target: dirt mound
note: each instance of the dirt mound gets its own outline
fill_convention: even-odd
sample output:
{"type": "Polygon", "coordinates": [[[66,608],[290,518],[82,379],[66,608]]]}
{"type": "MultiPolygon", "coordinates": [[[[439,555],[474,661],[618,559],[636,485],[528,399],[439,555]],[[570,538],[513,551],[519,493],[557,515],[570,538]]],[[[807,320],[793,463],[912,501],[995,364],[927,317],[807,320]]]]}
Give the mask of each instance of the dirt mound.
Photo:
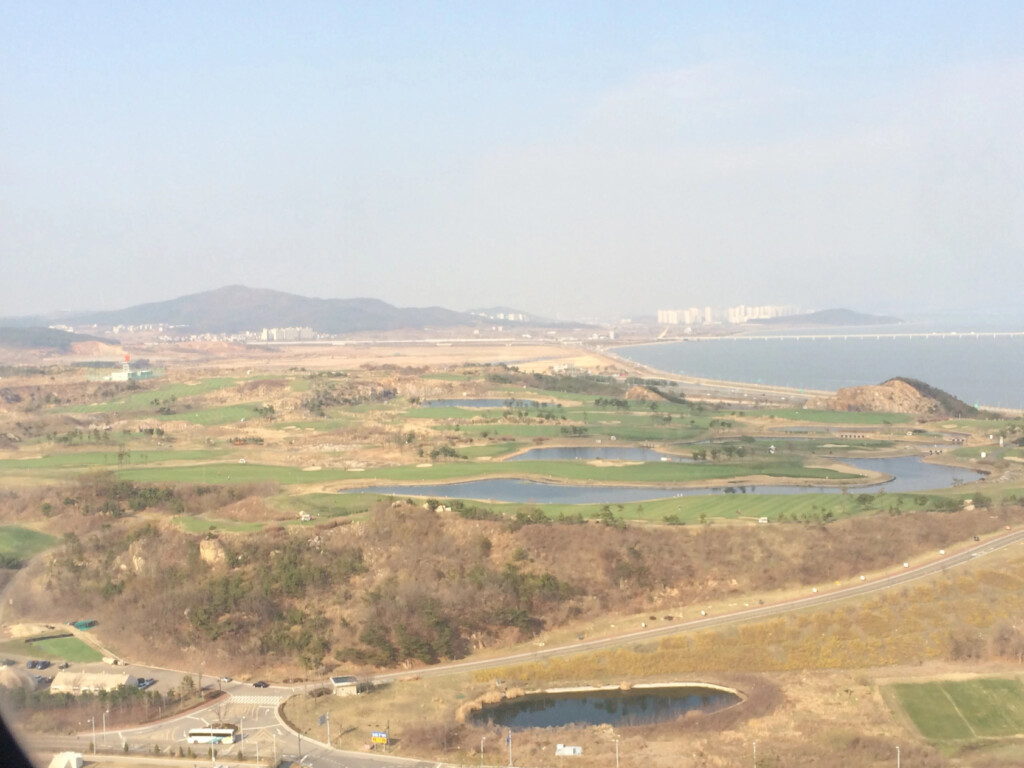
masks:
{"type": "Polygon", "coordinates": [[[281,513],[268,507],[260,497],[249,497],[233,504],[223,507],[217,511],[216,516],[222,518],[243,522],[256,522],[277,519],[281,519],[281,513]]]}
{"type": "Polygon", "coordinates": [[[944,409],[938,400],[924,395],[915,387],[899,379],[892,379],[880,385],[855,387],[840,389],[834,396],[813,398],[807,402],[805,408],[816,410],[831,410],[849,412],[871,412],[922,415],[943,415],[944,409]]]}
{"type": "Polygon", "coordinates": [[[660,401],[665,399],[642,386],[634,386],[626,392],[625,399],[630,400],[653,401],[660,401]]]}

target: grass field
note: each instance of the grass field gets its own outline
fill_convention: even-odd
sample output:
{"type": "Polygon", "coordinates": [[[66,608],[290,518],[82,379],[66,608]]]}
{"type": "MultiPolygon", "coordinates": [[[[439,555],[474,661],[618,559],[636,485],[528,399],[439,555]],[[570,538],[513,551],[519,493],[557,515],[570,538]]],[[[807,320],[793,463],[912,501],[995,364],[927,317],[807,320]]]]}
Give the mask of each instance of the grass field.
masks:
{"type": "Polygon", "coordinates": [[[167,385],[157,389],[137,391],[119,398],[110,402],[62,407],[54,410],[58,412],[85,413],[101,413],[117,411],[131,411],[154,410],[153,401],[185,398],[203,394],[230,386],[236,383],[236,378],[215,377],[192,384],[184,383],[167,385]]]}
{"type": "Polygon", "coordinates": [[[250,532],[262,529],[266,523],[258,522],[243,522],[228,520],[213,520],[201,517],[185,516],[172,517],[172,522],[176,523],[185,531],[191,533],[205,533],[212,530],[219,530],[231,532],[250,532]]]}
{"type": "Polygon", "coordinates": [[[941,681],[918,684],[893,684],[891,688],[901,706],[924,737],[936,741],[967,740],[977,738],[994,738],[1024,735],[1024,686],[1019,679],[978,679],[962,681],[941,681]]]}
{"type": "Polygon", "coordinates": [[[256,409],[257,403],[218,406],[196,410],[183,410],[177,413],[169,414],[160,414],[154,417],[162,421],[181,421],[208,426],[216,426],[239,422],[244,419],[249,419],[257,416],[256,409]]]}
{"type": "Polygon", "coordinates": [[[778,410],[756,410],[748,411],[745,415],[797,421],[806,421],[825,424],[875,425],[896,424],[903,424],[913,420],[912,416],[905,414],[858,412],[843,412],[804,410],[792,410],[780,409],[778,410]]]}
{"type": "Polygon", "coordinates": [[[315,518],[330,518],[347,516],[366,512],[373,502],[351,494],[325,493],[312,493],[299,495],[282,495],[271,498],[269,502],[272,506],[285,512],[293,514],[297,517],[299,512],[304,511],[310,514],[315,518]]]}
{"type": "Polygon", "coordinates": [[[14,557],[21,560],[26,560],[53,545],[56,540],[53,536],[18,526],[12,525],[8,526],[0,526],[0,554],[14,557]]]}
{"type": "Polygon", "coordinates": [[[65,660],[70,662],[91,663],[100,661],[103,657],[99,652],[76,637],[65,637],[29,642],[19,639],[6,641],[0,645],[0,650],[10,653],[35,657],[50,660],[65,660]]]}
{"type": "MultiPolygon", "coordinates": [[[[105,467],[115,468],[119,465],[117,448],[113,447],[108,451],[69,452],[24,459],[0,459],[0,474],[6,470],[12,470],[87,467],[105,467]]],[[[152,451],[140,450],[127,451],[123,464],[127,465],[145,463],[158,463],[170,461],[203,461],[223,457],[224,451],[217,450],[190,450],[176,451],[156,450],[152,451]]]]}

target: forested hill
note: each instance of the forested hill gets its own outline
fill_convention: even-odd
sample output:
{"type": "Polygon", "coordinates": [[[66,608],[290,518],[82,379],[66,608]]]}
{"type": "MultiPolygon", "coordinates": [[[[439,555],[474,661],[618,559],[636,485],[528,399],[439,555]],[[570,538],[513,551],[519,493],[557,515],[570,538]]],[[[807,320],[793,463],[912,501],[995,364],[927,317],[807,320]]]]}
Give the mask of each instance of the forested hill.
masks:
{"type": "Polygon", "coordinates": [[[99,341],[107,344],[118,343],[110,339],[103,339],[93,336],[44,327],[0,327],[0,347],[20,349],[53,349],[68,352],[74,342],[99,341]]]}
{"type": "Polygon", "coordinates": [[[70,325],[166,325],[177,326],[189,333],[233,333],[277,327],[308,327],[320,333],[341,333],[439,327],[477,326],[485,322],[483,318],[438,307],[414,308],[399,308],[376,299],[363,298],[345,299],[323,299],[306,297],[267,289],[255,289],[236,285],[159,302],[143,304],[117,310],[63,314],[60,322],[70,325]]]}

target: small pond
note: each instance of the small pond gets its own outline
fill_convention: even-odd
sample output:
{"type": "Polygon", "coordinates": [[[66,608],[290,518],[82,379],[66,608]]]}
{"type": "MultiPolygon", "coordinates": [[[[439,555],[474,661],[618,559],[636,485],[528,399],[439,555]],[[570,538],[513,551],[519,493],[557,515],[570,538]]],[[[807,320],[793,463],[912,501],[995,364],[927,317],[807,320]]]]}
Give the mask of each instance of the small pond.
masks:
{"type": "Polygon", "coordinates": [[[740,698],[734,693],[715,688],[694,685],[690,686],[633,689],[626,691],[614,689],[538,693],[504,701],[475,712],[472,720],[477,724],[494,724],[514,729],[558,727],[574,724],[631,726],[670,721],[691,711],[713,712],[740,702],[740,698]]]}
{"type": "MultiPolygon", "coordinates": [[[[580,504],[626,504],[665,498],[730,493],[753,493],[775,495],[810,493],[842,493],[838,487],[781,485],[692,487],[684,488],[651,485],[645,486],[614,485],[610,486],[545,483],[519,478],[494,478],[483,480],[435,484],[405,485],[379,485],[341,490],[342,493],[371,493],[401,496],[472,499],[513,503],[580,504]]],[[[893,480],[886,483],[850,487],[850,493],[872,492],[884,488],[887,493],[910,493],[951,487],[961,482],[972,482],[984,476],[980,473],[961,468],[923,462],[919,455],[876,459],[838,459],[844,463],[861,469],[878,471],[893,476],[893,480]]]]}
{"type": "Polygon", "coordinates": [[[664,453],[650,448],[640,447],[568,446],[570,447],[553,447],[533,448],[519,454],[509,457],[504,461],[565,460],[600,460],[646,462],[667,461],[693,463],[693,459],[664,453]]]}

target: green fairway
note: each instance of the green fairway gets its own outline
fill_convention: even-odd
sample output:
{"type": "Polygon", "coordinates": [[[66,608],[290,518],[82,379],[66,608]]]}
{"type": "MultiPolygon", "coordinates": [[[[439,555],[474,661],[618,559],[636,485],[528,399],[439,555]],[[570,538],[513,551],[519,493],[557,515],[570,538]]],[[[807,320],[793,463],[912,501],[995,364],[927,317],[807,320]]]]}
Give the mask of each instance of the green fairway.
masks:
{"type": "Polygon", "coordinates": [[[754,416],[829,424],[870,425],[901,424],[913,421],[913,416],[905,414],[862,412],[843,412],[783,409],[774,410],[754,410],[747,412],[746,416],[754,416]]]}
{"type": "Polygon", "coordinates": [[[509,441],[497,443],[476,446],[462,447],[458,449],[459,453],[470,458],[490,457],[503,456],[528,447],[528,445],[509,441]]]}
{"type": "Polygon", "coordinates": [[[1024,735],[1024,686],[1019,679],[977,679],[962,681],[944,681],[919,684],[894,684],[892,688],[901,706],[921,733],[928,739],[939,741],[1003,737],[1024,735]]]}
{"type": "Polygon", "coordinates": [[[269,503],[275,508],[293,515],[297,518],[299,512],[305,511],[317,519],[347,516],[366,512],[372,504],[354,494],[326,493],[312,493],[299,495],[281,495],[268,499],[269,503]]]}
{"type": "Polygon", "coordinates": [[[0,526],[0,554],[22,560],[28,559],[53,545],[56,541],[55,537],[16,525],[0,526]]]}
{"type": "Polygon", "coordinates": [[[65,660],[70,662],[87,663],[99,662],[103,656],[96,650],[76,637],[62,637],[30,642],[20,639],[13,639],[0,644],[0,651],[50,660],[65,660]]]}
{"type": "Polygon", "coordinates": [[[222,377],[205,379],[193,384],[184,383],[167,385],[157,389],[136,391],[129,394],[124,394],[111,402],[62,407],[56,410],[60,412],[83,413],[102,413],[118,411],[134,411],[151,410],[155,408],[153,401],[168,401],[173,398],[176,400],[203,394],[230,386],[236,383],[237,379],[222,377]]]}
{"type": "Polygon", "coordinates": [[[231,463],[212,463],[202,465],[121,469],[117,473],[120,478],[136,482],[224,484],[241,483],[276,482],[285,485],[297,485],[329,481],[349,480],[358,476],[341,469],[327,469],[308,473],[297,467],[288,467],[250,463],[245,464],[231,463]]]}
{"type": "Polygon", "coordinates": [[[214,530],[219,530],[231,532],[250,532],[262,529],[266,523],[258,522],[243,522],[227,520],[213,520],[201,517],[183,516],[172,517],[172,522],[176,523],[185,531],[191,533],[204,533],[214,530]]]}
{"type": "Polygon", "coordinates": [[[183,421],[200,425],[215,426],[240,422],[246,419],[250,419],[259,416],[256,412],[257,403],[229,405],[206,408],[199,410],[184,410],[171,414],[160,414],[154,417],[162,421],[183,421]]]}
{"type": "Polygon", "coordinates": [[[126,451],[119,459],[119,451],[114,448],[109,451],[72,452],[62,453],[27,459],[0,459],[0,472],[7,470],[85,467],[92,468],[104,466],[114,468],[120,465],[159,463],[171,461],[200,461],[213,459],[224,456],[224,451],[216,450],[190,450],[179,451],[157,450],[153,451],[139,450],[126,451]]]}

